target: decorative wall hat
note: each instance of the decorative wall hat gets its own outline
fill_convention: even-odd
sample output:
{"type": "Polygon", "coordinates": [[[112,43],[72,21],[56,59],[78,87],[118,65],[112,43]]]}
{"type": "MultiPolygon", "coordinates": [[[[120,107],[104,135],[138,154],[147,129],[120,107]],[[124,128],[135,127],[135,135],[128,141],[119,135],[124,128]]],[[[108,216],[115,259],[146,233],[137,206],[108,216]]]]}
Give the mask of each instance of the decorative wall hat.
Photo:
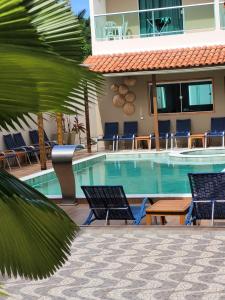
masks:
{"type": "Polygon", "coordinates": [[[124,96],[123,96],[119,94],[115,95],[113,98],[113,102],[114,106],[119,107],[123,107],[125,103],[125,99],[124,96]]]}
{"type": "Polygon", "coordinates": [[[136,82],[137,82],[136,78],[134,78],[128,77],[124,79],[124,84],[128,86],[128,87],[132,87],[135,86],[136,82]]]}
{"type": "Polygon", "coordinates": [[[123,112],[127,115],[133,115],[135,112],[135,107],[134,103],[136,99],[136,96],[134,92],[130,91],[129,92],[129,87],[133,86],[135,85],[137,81],[135,78],[130,78],[130,77],[124,79],[124,84],[119,85],[117,84],[112,84],[110,88],[113,92],[117,93],[113,98],[113,104],[114,106],[119,108],[123,108],[123,112]]]}
{"type": "Polygon", "coordinates": [[[126,95],[129,91],[128,87],[125,85],[120,85],[119,88],[119,94],[124,95],[126,95]]]}
{"type": "Polygon", "coordinates": [[[133,115],[135,112],[135,105],[132,103],[127,103],[123,106],[123,110],[126,115],[133,115]]]}
{"type": "Polygon", "coordinates": [[[128,92],[125,97],[126,102],[132,103],[136,100],[136,96],[134,92],[128,92]]]}
{"type": "Polygon", "coordinates": [[[118,93],[119,88],[120,87],[116,84],[112,84],[111,86],[111,90],[116,93],[117,91],[118,93]]]}

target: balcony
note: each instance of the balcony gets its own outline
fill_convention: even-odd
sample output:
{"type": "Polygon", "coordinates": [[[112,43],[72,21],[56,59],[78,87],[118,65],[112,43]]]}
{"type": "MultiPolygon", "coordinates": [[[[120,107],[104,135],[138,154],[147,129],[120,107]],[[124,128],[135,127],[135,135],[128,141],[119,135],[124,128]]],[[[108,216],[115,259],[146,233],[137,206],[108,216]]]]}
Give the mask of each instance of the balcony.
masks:
{"type": "MultiPolygon", "coordinates": [[[[141,38],[171,35],[175,35],[193,32],[198,32],[214,30],[215,28],[215,21],[214,2],[209,2],[207,3],[200,3],[192,5],[187,5],[172,7],[168,7],[130,11],[122,12],[111,12],[103,14],[95,14],[95,28],[96,40],[101,41],[117,40],[137,38],[141,38]]],[[[221,28],[225,28],[225,13],[224,4],[220,2],[220,10],[221,28]]]]}

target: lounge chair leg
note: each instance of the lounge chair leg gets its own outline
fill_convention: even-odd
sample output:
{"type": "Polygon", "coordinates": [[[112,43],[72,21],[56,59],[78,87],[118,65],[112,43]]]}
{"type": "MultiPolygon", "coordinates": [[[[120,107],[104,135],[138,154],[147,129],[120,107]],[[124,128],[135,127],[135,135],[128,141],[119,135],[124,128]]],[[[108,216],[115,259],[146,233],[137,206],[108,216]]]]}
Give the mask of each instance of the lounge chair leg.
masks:
{"type": "Polygon", "coordinates": [[[110,222],[108,218],[109,216],[109,210],[107,210],[106,217],[106,225],[110,225],[110,222]]]}
{"type": "Polygon", "coordinates": [[[168,137],[166,140],[166,150],[168,150],[168,137]]]}
{"type": "Polygon", "coordinates": [[[222,147],[224,147],[225,145],[224,135],[223,134],[222,141],[222,147]]]}
{"type": "Polygon", "coordinates": [[[207,136],[205,136],[205,143],[204,148],[207,148],[207,136]]]}
{"type": "Polygon", "coordinates": [[[113,139],[113,153],[115,150],[115,141],[113,139]]]}
{"type": "Polygon", "coordinates": [[[212,222],[211,220],[211,226],[214,226],[214,213],[215,207],[215,203],[213,200],[212,205],[212,220],[211,218],[212,222]]]}
{"type": "Polygon", "coordinates": [[[149,150],[151,150],[152,146],[152,141],[150,136],[149,145],[149,150]]]}
{"type": "Polygon", "coordinates": [[[6,161],[10,171],[11,171],[11,167],[9,162],[7,158],[6,161]]]}
{"type": "Polygon", "coordinates": [[[171,139],[171,149],[173,149],[174,140],[172,136],[171,139]]]}
{"type": "Polygon", "coordinates": [[[19,167],[20,169],[21,167],[21,165],[18,157],[16,155],[16,160],[19,167]]]}

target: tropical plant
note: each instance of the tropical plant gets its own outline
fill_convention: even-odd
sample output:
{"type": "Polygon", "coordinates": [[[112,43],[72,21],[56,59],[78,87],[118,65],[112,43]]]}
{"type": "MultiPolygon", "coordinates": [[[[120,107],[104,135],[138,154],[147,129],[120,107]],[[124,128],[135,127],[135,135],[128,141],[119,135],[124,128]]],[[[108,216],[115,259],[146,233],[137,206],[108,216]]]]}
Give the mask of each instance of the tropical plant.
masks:
{"type": "Polygon", "coordinates": [[[81,122],[79,121],[78,116],[75,116],[73,124],[72,131],[74,131],[77,135],[78,133],[79,139],[80,145],[81,143],[81,133],[85,133],[86,131],[85,125],[81,122]]]}
{"type": "MultiPolygon", "coordinates": [[[[91,73],[79,66],[82,57],[81,53],[82,39],[80,26],[76,17],[71,14],[66,1],[48,0],[0,0],[0,128],[8,129],[26,125],[29,126],[29,119],[33,119],[33,114],[41,112],[61,112],[69,114],[82,110],[84,105],[84,82],[88,84],[90,101],[94,98],[101,85],[101,79],[98,75],[91,73]]],[[[38,192],[4,171],[0,171],[0,257],[0,270],[3,275],[14,276],[18,275],[33,279],[44,278],[55,272],[65,261],[70,252],[69,248],[78,228],[68,216],[58,207],[38,192]]]]}
{"type": "Polygon", "coordinates": [[[92,51],[91,40],[91,32],[90,21],[90,17],[86,17],[87,12],[86,9],[84,9],[79,12],[78,12],[77,16],[79,23],[80,23],[83,35],[83,44],[82,46],[83,58],[85,58],[90,55],[91,55],[92,51]]]}

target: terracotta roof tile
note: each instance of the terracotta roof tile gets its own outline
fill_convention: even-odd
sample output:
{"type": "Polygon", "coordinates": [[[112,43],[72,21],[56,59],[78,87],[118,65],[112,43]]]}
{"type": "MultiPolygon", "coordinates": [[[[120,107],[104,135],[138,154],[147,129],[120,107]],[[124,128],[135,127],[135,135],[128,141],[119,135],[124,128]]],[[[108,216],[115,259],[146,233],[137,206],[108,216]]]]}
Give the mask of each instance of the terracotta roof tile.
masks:
{"type": "Polygon", "coordinates": [[[225,65],[225,45],[220,45],[216,46],[212,46],[166,50],[150,51],[140,52],[134,53],[130,53],[107,55],[103,55],[91,56],[86,59],[84,63],[89,66],[90,70],[101,73],[108,73],[123,72],[147,70],[165,70],[176,69],[189,68],[219,65],[225,65]]]}

